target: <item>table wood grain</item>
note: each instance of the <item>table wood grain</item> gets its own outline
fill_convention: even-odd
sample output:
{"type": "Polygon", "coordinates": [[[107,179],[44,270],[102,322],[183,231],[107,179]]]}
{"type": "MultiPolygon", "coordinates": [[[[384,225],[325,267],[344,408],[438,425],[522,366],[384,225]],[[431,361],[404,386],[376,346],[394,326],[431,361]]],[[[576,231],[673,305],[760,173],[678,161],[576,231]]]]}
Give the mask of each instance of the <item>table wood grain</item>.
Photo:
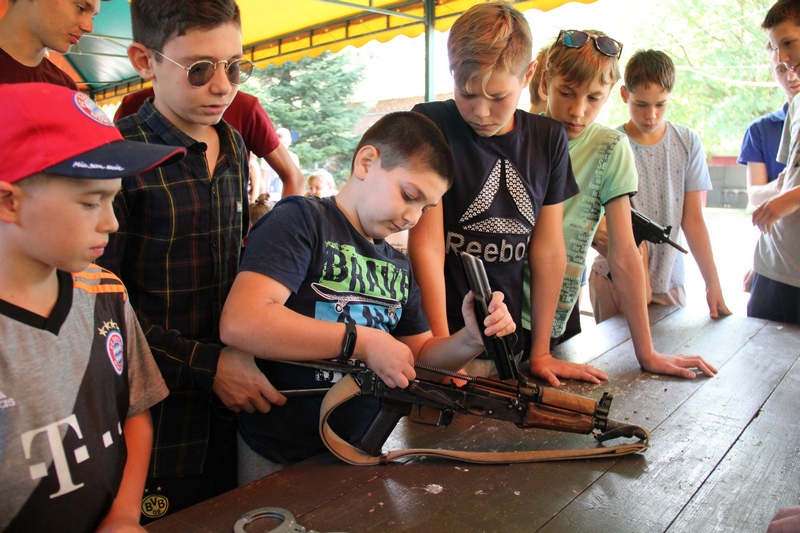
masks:
{"type": "MultiPolygon", "coordinates": [[[[229,532],[242,513],[261,507],[282,507],[293,513],[299,524],[318,531],[381,532],[647,532],[764,531],[777,509],[800,502],[800,327],[735,316],[713,321],[706,313],[686,309],[651,306],[650,315],[654,345],[658,352],[700,354],[719,369],[717,377],[686,380],[643,373],[636,361],[625,318],[615,317],[557,347],[559,358],[592,364],[604,370],[611,379],[602,386],[567,381],[562,389],[598,399],[606,390],[614,395],[610,417],[650,428],[652,436],[651,447],[644,453],[613,459],[565,461],[516,465],[477,465],[433,458],[414,458],[383,466],[361,467],[346,465],[327,453],[282,470],[263,479],[160,520],[146,527],[151,532],[229,532]]],[[[402,421],[387,443],[386,448],[422,447],[479,450],[562,449],[595,446],[592,437],[517,427],[511,424],[469,416],[458,416],[447,429],[402,421]]],[[[269,530],[275,524],[257,523],[248,528],[248,532],[269,530]]]]}

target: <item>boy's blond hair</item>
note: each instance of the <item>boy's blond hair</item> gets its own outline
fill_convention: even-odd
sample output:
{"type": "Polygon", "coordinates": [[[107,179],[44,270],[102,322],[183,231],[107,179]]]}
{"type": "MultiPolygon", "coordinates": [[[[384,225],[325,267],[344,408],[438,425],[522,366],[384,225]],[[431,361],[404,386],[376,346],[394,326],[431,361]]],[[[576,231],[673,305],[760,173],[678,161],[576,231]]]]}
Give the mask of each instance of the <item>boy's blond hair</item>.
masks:
{"type": "Polygon", "coordinates": [[[448,53],[450,68],[458,91],[465,92],[474,80],[481,80],[481,85],[484,95],[491,74],[495,71],[504,71],[523,79],[532,59],[532,41],[530,27],[521,12],[504,2],[493,2],[473,6],[457,19],[451,29],[448,41],[448,53]]]}
{"type": "MultiPolygon", "coordinates": [[[[619,81],[621,76],[618,58],[605,55],[596,50],[590,38],[581,48],[572,48],[565,45],[560,37],[551,46],[547,58],[545,78],[549,83],[555,75],[562,77],[571,84],[582,84],[594,80],[599,74],[601,83],[613,85],[619,81]]],[[[607,37],[605,33],[594,30],[581,30],[591,34],[607,37]]]]}
{"type": "Polygon", "coordinates": [[[667,92],[672,92],[676,81],[676,71],[674,63],[665,52],[652,50],[638,50],[629,60],[625,68],[625,86],[627,91],[633,92],[639,88],[645,88],[651,84],[659,86],[667,92]]]}
{"type": "Polygon", "coordinates": [[[532,105],[537,105],[542,103],[543,99],[541,98],[539,89],[541,85],[542,78],[545,70],[548,53],[550,45],[543,47],[536,56],[537,64],[530,82],[529,85],[530,101],[532,105]]]}

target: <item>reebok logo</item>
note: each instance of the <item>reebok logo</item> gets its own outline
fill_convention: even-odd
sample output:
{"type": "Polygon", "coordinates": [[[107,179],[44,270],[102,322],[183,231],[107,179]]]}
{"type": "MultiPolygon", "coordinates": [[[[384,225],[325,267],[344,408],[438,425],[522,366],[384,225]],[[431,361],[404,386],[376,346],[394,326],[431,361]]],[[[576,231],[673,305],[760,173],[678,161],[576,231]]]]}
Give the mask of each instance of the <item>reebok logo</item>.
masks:
{"type": "Polygon", "coordinates": [[[531,200],[517,171],[508,160],[498,160],[491,171],[482,189],[459,220],[464,225],[464,229],[484,233],[528,235],[536,223],[531,200]],[[493,204],[503,182],[519,212],[529,224],[524,223],[518,219],[510,218],[500,218],[491,216],[478,220],[480,216],[488,211],[493,204]],[[467,222],[474,219],[472,223],[467,222]]]}
{"type": "Polygon", "coordinates": [[[15,405],[15,402],[13,398],[9,398],[1,392],[0,393],[0,409],[5,409],[11,407],[15,405]]]}
{"type": "Polygon", "coordinates": [[[482,258],[484,262],[500,262],[521,261],[526,257],[528,240],[535,223],[533,204],[520,176],[510,161],[497,159],[481,190],[459,220],[464,231],[469,232],[499,235],[503,236],[493,243],[484,239],[472,241],[464,234],[450,231],[446,234],[445,253],[455,253],[466,252],[482,258]],[[492,216],[492,212],[509,213],[515,208],[519,215],[515,217],[500,217],[492,216]],[[492,209],[494,204],[499,205],[492,209]]]}

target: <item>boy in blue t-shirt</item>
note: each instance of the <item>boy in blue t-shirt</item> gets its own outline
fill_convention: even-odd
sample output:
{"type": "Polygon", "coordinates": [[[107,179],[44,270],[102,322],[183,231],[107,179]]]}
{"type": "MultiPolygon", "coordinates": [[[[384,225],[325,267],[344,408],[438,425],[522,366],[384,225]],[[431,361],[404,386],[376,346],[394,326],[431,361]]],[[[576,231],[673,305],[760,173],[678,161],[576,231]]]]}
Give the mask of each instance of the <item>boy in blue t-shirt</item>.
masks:
{"type": "MultiPolygon", "coordinates": [[[[467,252],[483,259],[491,287],[504,293],[509,310],[517,325],[521,326],[523,270],[531,269],[532,349],[525,354],[521,335],[514,347],[517,360],[530,357],[533,374],[546,379],[552,367],[566,366],[550,355],[550,334],[566,259],[562,229],[563,201],[579,192],[571,170],[564,128],[555,121],[517,109],[521,92],[529,85],[536,63],[532,60],[531,29],[522,14],[507,3],[493,2],[473,6],[454,22],[448,41],[448,55],[455,82],[454,101],[421,103],[412,109],[430,117],[440,128],[453,151],[456,166],[454,186],[409,235],[409,254],[420,284],[426,313],[435,335],[445,335],[462,327],[460,304],[469,287],[460,272],[459,252],[467,252]]],[[[490,364],[466,369],[470,373],[489,375],[495,371],[490,364]]],[[[597,379],[606,377],[601,371],[583,366],[579,370],[593,374],[597,379]]]]}
{"type": "MultiPolygon", "coordinates": [[[[356,149],[350,179],[336,197],[290,197],[283,200],[253,226],[242,264],[224,307],[220,325],[220,338],[228,345],[256,355],[258,366],[278,389],[307,389],[330,388],[342,375],[277,361],[356,358],[365,362],[389,387],[406,387],[415,376],[414,362],[457,370],[483,350],[481,336],[473,314],[471,296],[462,303],[466,328],[449,337],[432,337],[408,259],[385,241],[387,236],[415,226],[423,213],[437,204],[452,182],[453,158],[442,135],[431,121],[413,111],[388,114],[369,128],[356,149]]],[[[292,398],[267,413],[239,413],[239,484],[261,478],[271,472],[325,450],[317,430],[322,396],[292,398]]],[[[360,437],[377,406],[375,398],[359,398],[334,413],[330,422],[336,433],[350,439],[360,437]]],[[[516,328],[499,293],[495,293],[484,328],[487,335],[506,335],[516,328]]]]}

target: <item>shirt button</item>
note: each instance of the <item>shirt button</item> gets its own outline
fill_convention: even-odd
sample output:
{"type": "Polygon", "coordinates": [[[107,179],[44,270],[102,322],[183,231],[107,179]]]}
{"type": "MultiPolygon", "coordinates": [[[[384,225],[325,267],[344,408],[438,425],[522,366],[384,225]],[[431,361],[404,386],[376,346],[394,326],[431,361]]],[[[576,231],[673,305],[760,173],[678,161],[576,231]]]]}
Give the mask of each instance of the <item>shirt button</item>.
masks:
{"type": "Polygon", "coordinates": [[[218,241],[215,239],[213,239],[211,245],[212,243],[212,247],[216,249],[218,246],[218,241]]]}

